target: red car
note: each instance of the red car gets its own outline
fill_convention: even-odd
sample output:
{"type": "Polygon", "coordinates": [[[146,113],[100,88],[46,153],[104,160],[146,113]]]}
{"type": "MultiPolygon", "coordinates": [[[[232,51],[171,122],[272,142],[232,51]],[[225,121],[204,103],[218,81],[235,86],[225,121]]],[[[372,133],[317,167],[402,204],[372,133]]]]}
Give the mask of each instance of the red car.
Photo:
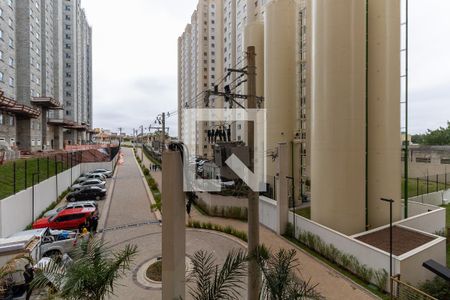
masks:
{"type": "Polygon", "coordinates": [[[66,229],[64,230],[73,229],[81,229],[87,223],[87,219],[92,216],[95,211],[95,208],[75,208],[73,209],[66,209],[61,211],[57,214],[51,217],[47,217],[39,219],[33,223],[32,228],[35,229],[48,227],[51,229],[66,229]]]}

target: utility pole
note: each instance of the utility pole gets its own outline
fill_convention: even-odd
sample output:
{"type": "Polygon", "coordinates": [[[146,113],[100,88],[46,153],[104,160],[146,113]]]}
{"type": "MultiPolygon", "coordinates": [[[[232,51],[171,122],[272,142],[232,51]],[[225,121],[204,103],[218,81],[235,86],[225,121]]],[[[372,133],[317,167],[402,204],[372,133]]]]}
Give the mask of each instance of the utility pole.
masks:
{"type": "Polygon", "coordinates": [[[161,156],[165,148],[165,130],[166,132],[165,127],[165,113],[162,113],[162,127],[161,144],[161,156]]]}
{"type": "MultiPolygon", "coordinates": [[[[248,198],[248,250],[250,254],[255,252],[259,244],[259,192],[249,189],[248,198]]],[[[255,47],[250,45],[247,49],[247,83],[248,109],[256,109],[256,77],[255,54],[255,47]]],[[[258,264],[255,259],[251,259],[248,264],[248,300],[257,300],[259,296],[261,281],[261,276],[258,264]]],[[[249,154],[250,170],[254,173],[254,155],[255,151],[254,147],[254,122],[247,121],[248,133],[248,142],[249,154]]]]}
{"type": "Polygon", "coordinates": [[[121,144],[122,135],[122,132],[123,128],[121,127],[118,128],[119,132],[119,148],[121,144]]]}

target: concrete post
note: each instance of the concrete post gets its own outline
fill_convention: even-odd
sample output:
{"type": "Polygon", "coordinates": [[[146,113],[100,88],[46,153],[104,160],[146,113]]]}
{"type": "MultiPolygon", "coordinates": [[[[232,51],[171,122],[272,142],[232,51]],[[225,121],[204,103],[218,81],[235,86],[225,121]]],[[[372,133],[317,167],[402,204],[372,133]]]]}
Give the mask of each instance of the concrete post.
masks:
{"type": "Polygon", "coordinates": [[[186,245],[185,228],[185,205],[183,187],[183,177],[181,153],[177,151],[164,151],[162,157],[163,169],[162,176],[163,182],[170,182],[171,184],[164,184],[162,190],[162,206],[164,213],[164,220],[162,228],[162,280],[163,285],[162,294],[162,300],[185,299],[185,249],[186,245]]]}
{"type": "Polygon", "coordinates": [[[290,146],[286,143],[279,143],[278,146],[277,171],[278,181],[278,185],[276,189],[277,193],[276,197],[277,201],[277,210],[278,220],[277,233],[281,235],[285,233],[288,220],[289,205],[288,194],[288,178],[287,178],[290,174],[289,170],[291,157],[289,151],[290,146]]]}

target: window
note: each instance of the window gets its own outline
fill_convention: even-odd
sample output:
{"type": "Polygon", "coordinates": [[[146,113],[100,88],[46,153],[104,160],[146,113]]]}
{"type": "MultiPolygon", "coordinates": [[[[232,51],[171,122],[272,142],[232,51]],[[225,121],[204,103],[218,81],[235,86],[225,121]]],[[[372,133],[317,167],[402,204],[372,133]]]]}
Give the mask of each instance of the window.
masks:
{"type": "MultiPolygon", "coordinates": [[[[9,126],[14,126],[14,116],[9,116],[9,126]]],[[[15,139],[11,139],[11,142],[15,141],[13,140],[15,139]]]]}
{"type": "Polygon", "coordinates": [[[0,7],[0,17],[3,16],[3,11],[0,7]]]}
{"type": "Polygon", "coordinates": [[[441,158],[441,164],[450,164],[450,158],[441,158]]]}
{"type": "Polygon", "coordinates": [[[0,39],[3,39],[3,32],[4,31],[0,30],[0,39]]]}
{"type": "Polygon", "coordinates": [[[4,115],[2,114],[0,114],[0,125],[3,125],[4,123],[4,115]]]}
{"type": "Polygon", "coordinates": [[[421,163],[431,163],[431,158],[429,157],[416,157],[416,162],[421,163]]]}
{"type": "Polygon", "coordinates": [[[9,38],[9,39],[8,43],[9,47],[13,48],[14,47],[14,43],[12,38],[9,38]]]}
{"type": "Polygon", "coordinates": [[[8,63],[10,67],[14,67],[14,59],[10,57],[8,63]]]}
{"type": "Polygon", "coordinates": [[[0,81],[3,82],[4,75],[3,72],[0,72],[0,81]]]}
{"type": "Polygon", "coordinates": [[[13,4],[12,0],[8,0],[8,4],[12,9],[13,4]]]}
{"type": "Polygon", "coordinates": [[[14,85],[14,79],[11,77],[9,77],[9,84],[12,88],[14,85]]]}
{"type": "Polygon", "coordinates": [[[13,27],[13,20],[10,18],[9,17],[8,24],[10,27],[13,27]]]}
{"type": "Polygon", "coordinates": [[[0,50],[0,60],[3,60],[3,51],[0,50]]]}

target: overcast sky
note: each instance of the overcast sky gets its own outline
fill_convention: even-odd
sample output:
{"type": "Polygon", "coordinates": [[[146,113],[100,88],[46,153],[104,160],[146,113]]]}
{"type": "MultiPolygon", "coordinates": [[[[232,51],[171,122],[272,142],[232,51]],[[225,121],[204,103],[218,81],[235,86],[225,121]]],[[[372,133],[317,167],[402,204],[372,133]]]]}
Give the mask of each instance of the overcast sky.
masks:
{"type": "MultiPolygon", "coordinates": [[[[147,127],[158,113],[172,111],[177,108],[177,39],[189,21],[198,0],[82,0],[90,23],[93,27],[93,52],[94,126],[111,129],[116,132],[118,127],[123,127],[128,132],[142,124],[147,127]]],[[[450,8],[450,0],[410,0],[410,62],[409,66],[410,84],[410,132],[415,133],[445,125],[450,118],[450,19],[448,15],[450,8]]],[[[171,135],[176,134],[176,116],[168,119],[171,135]]]]}

